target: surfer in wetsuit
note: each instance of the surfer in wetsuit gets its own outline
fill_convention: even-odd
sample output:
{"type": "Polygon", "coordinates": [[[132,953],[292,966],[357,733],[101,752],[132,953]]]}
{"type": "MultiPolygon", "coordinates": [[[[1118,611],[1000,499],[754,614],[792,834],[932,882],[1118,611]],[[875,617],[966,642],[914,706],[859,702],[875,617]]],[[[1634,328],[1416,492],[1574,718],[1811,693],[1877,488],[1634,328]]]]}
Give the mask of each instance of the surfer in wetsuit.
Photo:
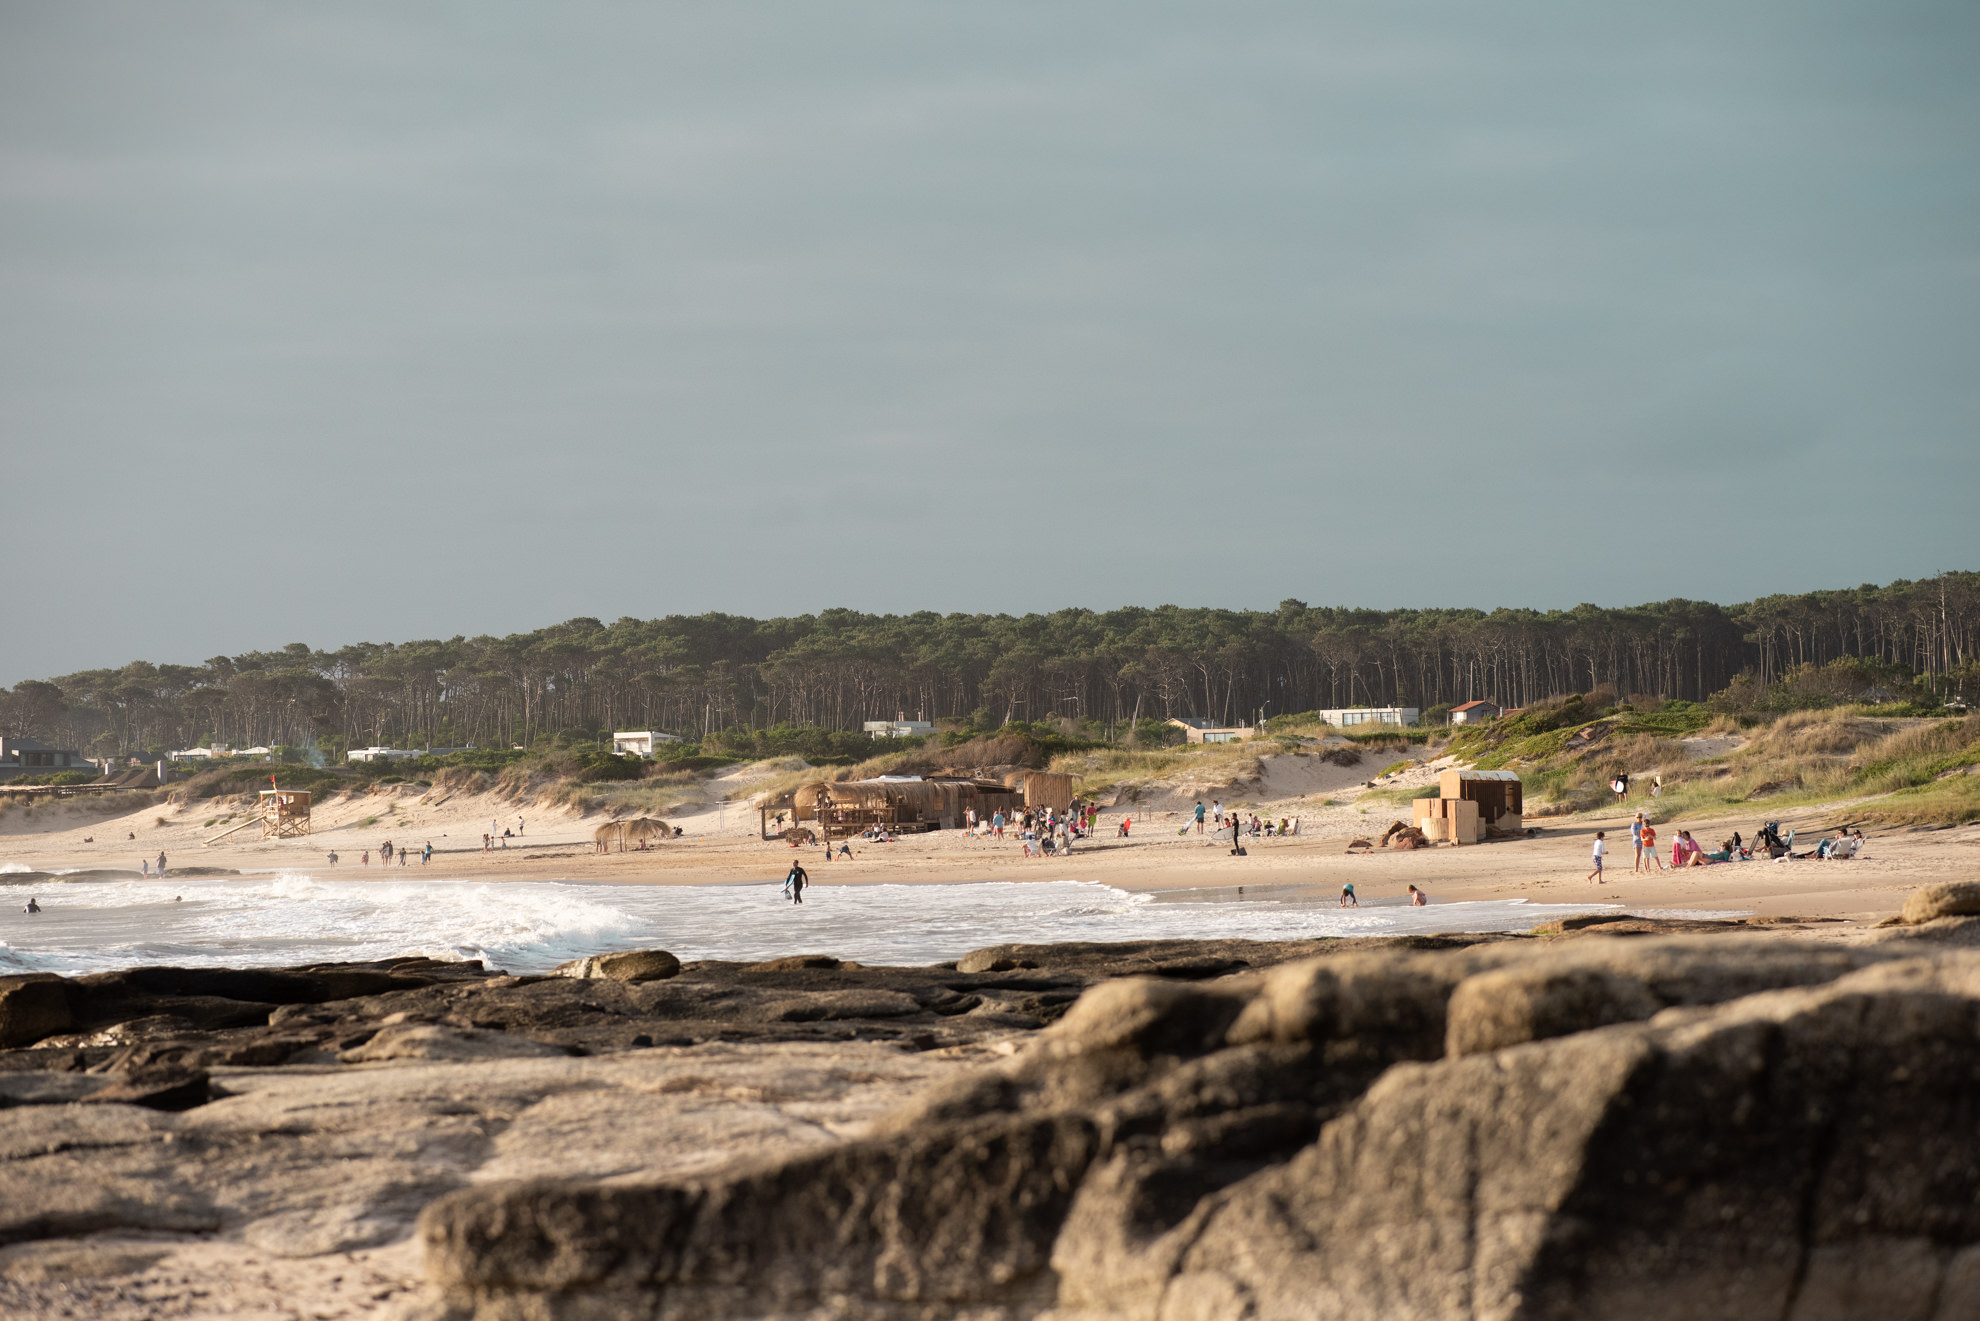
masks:
{"type": "Polygon", "coordinates": [[[24,913],[35,914],[42,912],[42,910],[38,903],[38,897],[31,897],[24,909],[24,913]]]}
{"type": "Polygon", "coordinates": [[[802,891],[808,883],[808,875],[798,862],[793,860],[784,885],[784,890],[790,897],[793,904],[802,904],[802,891]]]}

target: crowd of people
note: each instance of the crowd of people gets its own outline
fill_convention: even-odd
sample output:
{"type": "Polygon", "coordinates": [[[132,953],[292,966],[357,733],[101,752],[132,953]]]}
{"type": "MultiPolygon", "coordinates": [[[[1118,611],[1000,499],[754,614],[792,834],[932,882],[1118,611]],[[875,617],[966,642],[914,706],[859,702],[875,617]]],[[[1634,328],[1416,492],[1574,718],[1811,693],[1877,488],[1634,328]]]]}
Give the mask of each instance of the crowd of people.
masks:
{"type": "MultiPolygon", "coordinates": [[[[1670,860],[1668,867],[1659,852],[1657,827],[1638,811],[1629,826],[1633,856],[1633,875],[1750,860],[1755,858],[1844,860],[1858,855],[1865,841],[1860,828],[1840,827],[1818,843],[1817,848],[1799,854],[1792,851],[1793,831],[1782,837],[1779,822],[1765,822],[1750,843],[1736,830],[1720,843],[1719,849],[1707,851],[1688,829],[1675,829],[1670,845],[1670,860]]],[[[1596,831],[1592,848],[1593,868],[1586,879],[1605,883],[1606,831],[1596,831]]]]}

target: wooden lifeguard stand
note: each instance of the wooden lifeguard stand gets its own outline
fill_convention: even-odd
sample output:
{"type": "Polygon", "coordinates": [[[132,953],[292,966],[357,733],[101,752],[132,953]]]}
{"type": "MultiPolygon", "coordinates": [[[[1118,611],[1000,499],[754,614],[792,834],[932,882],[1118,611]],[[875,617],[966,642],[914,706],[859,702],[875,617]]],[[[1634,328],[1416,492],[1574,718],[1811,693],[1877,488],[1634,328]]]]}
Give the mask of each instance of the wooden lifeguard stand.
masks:
{"type": "Polygon", "coordinates": [[[271,789],[259,791],[261,811],[262,838],[302,837],[310,834],[311,794],[306,791],[271,789]]]}

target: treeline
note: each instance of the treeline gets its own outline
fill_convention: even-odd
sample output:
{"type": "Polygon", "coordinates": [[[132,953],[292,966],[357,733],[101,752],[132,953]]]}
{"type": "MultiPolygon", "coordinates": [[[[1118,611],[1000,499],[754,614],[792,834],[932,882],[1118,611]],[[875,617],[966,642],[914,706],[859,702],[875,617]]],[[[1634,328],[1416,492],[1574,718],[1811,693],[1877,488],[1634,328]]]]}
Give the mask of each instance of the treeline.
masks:
{"type": "Polygon", "coordinates": [[[1565,611],[1315,607],[1289,599],[1270,612],[1180,608],[1070,609],[1042,615],[868,615],[845,610],[768,621],[720,614],[613,622],[579,619],[525,634],[314,649],[301,644],[183,667],[145,662],[22,683],[0,695],[0,729],[102,754],[143,754],[215,741],[241,746],[528,746],[545,737],[654,727],[699,740],[717,732],[796,727],[855,732],[866,719],[961,717],[971,728],[992,729],[1014,720],[1113,734],[1146,719],[1188,715],[1235,722],[1326,707],[1399,704],[1431,709],[1479,698],[1515,705],[1595,689],[1698,701],[1741,685],[1763,694],[1850,659],[1865,685],[1882,677],[1929,695],[1980,689],[1980,573],[1956,572],[1925,580],[1761,599],[1733,606],[1683,600],[1614,609],[1585,605],[1565,611]]]}

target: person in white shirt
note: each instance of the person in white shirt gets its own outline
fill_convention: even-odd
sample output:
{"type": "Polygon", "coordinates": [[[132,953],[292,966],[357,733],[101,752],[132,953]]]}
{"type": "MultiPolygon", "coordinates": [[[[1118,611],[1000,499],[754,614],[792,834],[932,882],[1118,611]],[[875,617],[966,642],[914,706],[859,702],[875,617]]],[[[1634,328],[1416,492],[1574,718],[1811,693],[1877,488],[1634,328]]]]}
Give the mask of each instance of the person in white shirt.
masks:
{"type": "Polygon", "coordinates": [[[1606,849],[1604,838],[1605,832],[1597,831],[1595,837],[1592,850],[1593,868],[1587,879],[1600,883],[1604,883],[1602,874],[1603,866],[1603,860],[1606,849]]]}

